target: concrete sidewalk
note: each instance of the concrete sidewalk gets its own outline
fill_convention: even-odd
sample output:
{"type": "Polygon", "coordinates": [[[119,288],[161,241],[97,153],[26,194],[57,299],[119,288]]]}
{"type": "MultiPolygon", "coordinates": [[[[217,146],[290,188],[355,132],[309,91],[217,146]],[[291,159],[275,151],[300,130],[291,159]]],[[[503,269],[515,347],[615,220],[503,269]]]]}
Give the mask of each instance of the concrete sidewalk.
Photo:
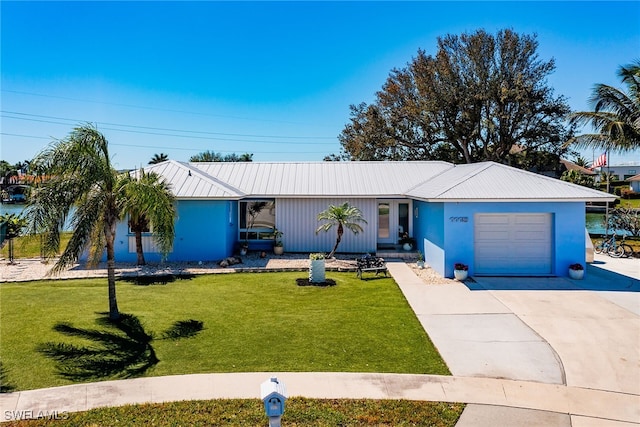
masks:
{"type": "MultiPolygon", "coordinates": [[[[60,414],[101,407],[140,403],[200,399],[259,398],[260,384],[274,375],[286,385],[289,396],[300,396],[325,399],[342,398],[397,399],[455,402],[464,402],[489,408],[496,406],[522,408],[546,413],[546,419],[568,414],[582,418],[596,419],[602,427],[612,422],[631,423],[640,421],[640,397],[632,395],[558,385],[498,379],[420,375],[350,373],[243,373],[239,374],[204,374],[142,378],[120,381],[109,381],[19,392],[0,395],[0,407],[3,421],[41,414],[60,414]]],[[[501,418],[500,425],[511,425],[507,419],[501,418]]],[[[504,414],[506,410],[498,408],[504,414]]]]}

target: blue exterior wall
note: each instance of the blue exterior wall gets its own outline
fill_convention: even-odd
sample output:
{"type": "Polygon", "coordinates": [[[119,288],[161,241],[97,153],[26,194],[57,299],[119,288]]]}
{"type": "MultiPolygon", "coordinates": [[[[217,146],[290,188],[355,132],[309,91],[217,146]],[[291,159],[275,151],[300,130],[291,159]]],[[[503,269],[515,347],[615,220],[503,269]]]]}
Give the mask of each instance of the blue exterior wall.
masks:
{"type": "MultiPolygon", "coordinates": [[[[237,201],[187,200],[180,200],[175,203],[178,214],[175,224],[175,237],[173,250],[168,256],[167,261],[208,261],[222,259],[232,254],[237,241],[238,232],[237,217],[237,201]]],[[[129,238],[134,235],[128,233],[127,221],[122,221],[117,225],[115,248],[116,262],[136,262],[137,256],[135,252],[129,252],[129,238]]],[[[149,262],[159,262],[162,254],[145,251],[145,259],[149,262]]]]}
{"type": "Polygon", "coordinates": [[[229,256],[237,239],[237,207],[234,213],[234,206],[238,203],[229,201],[189,200],[187,201],[179,201],[177,205],[178,217],[176,224],[176,234],[173,253],[169,255],[169,260],[180,261],[201,261],[218,260],[229,256]]]}
{"type": "Polygon", "coordinates": [[[419,250],[423,252],[426,263],[435,269],[437,265],[444,265],[445,259],[444,211],[444,203],[430,203],[419,201],[413,201],[413,220],[414,234],[419,250]]]}
{"type": "Polygon", "coordinates": [[[577,262],[585,263],[585,219],[583,202],[509,202],[463,203],[459,202],[439,203],[430,203],[415,201],[414,206],[418,209],[414,214],[414,225],[418,239],[422,244],[426,262],[440,274],[446,277],[453,277],[453,263],[461,262],[469,265],[469,275],[474,275],[474,215],[478,213],[552,213],[552,274],[559,276],[568,276],[568,265],[577,262]],[[466,218],[466,222],[454,220],[457,218],[466,218]]]}

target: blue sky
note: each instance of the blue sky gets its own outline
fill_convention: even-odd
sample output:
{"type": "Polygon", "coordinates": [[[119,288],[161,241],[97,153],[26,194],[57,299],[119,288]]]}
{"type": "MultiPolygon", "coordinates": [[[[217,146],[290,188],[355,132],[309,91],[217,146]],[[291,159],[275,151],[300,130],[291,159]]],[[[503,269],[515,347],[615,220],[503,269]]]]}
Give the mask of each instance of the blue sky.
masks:
{"type": "MultiPolygon", "coordinates": [[[[255,161],[319,161],[327,154],[340,152],[337,137],[349,119],[349,104],[372,101],[393,67],[404,67],[420,48],[433,55],[438,35],[469,33],[481,27],[493,33],[508,27],[520,33],[537,34],[541,60],[555,59],[557,68],[548,81],[557,94],[566,95],[573,110],[589,110],[587,100],[595,83],[620,86],[616,73],[619,66],[640,59],[640,2],[340,2],[13,2],[1,1],[1,158],[12,163],[31,158],[55,138],[64,138],[76,124],[93,121],[108,139],[115,166],[126,169],[146,164],[153,154],[162,152],[179,161],[205,150],[227,153],[253,153],[255,161]]],[[[614,155],[611,163],[640,162],[640,152],[624,156],[614,155]]]]}

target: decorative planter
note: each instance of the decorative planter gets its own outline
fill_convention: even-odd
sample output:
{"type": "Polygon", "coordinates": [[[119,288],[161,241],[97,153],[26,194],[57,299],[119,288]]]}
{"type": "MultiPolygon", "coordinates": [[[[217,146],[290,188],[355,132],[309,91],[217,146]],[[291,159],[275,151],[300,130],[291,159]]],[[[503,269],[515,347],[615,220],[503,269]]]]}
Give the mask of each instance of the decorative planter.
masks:
{"type": "Polygon", "coordinates": [[[466,270],[454,270],[454,278],[459,281],[463,281],[467,279],[468,275],[468,271],[466,270]]]}
{"type": "Polygon", "coordinates": [[[283,246],[274,246],[273,250],[275,255],[282,255],[284,251],[284,250],[283,246]]]}
{"type": "Polygon", "coordinates": [[[412,247],[411,243],[405,243],[403,244],[403,248],[405,251],[409,251],[412,250],[413,246],[412,247]]]}
{"type": "Polygon", "coordinates": [[[418,260],[417,262],[416,260],[417,267],[421,269],[423,269],[425,264],[425,261],[423,260],[418,260]]]}
{"type": "Polygon", "coordinates": [[[309,269],[309,281],[312,283],[322,283],[326,282],[325,267],[325,259],[320,259],[318,260],[310,260],[309,269]]]}
{"type": "Polygon", "coordinates": [[[576,280],[582,280],[584,276],[584,270],[579,270],[569,269],[569,275],[571,279],[576,280]]]}

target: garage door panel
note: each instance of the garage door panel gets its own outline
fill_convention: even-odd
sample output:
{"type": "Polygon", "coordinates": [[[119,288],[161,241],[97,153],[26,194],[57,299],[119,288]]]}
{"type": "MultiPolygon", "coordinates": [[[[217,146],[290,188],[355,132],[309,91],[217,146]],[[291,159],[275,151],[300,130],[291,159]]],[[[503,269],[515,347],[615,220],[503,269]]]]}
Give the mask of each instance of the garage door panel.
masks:
{"type": "Polygon", "coordinates": [[[512,217],[512,221],[519,225],[531,225],[535,224],[546,225],[547,221],[546,213],[544,216],[540,214],[516,214],[518,216],[512,217]]]}
{"type": "Polygon", "coordinates": [[[552,247],[551,214],[476,214],[474,224],[475,274],[482,275],[547,275],[551,273],[552,265],[551,261],[552,247]]]}
{"type": "Polygon", "coordinates": [[[496,224],[500,224],[503,225],[508,224],[509,220],[509,218],[503,214],[483,214],[484,218],[483,224],[486,225],[496,224]]]}
{"type": "Polygon", "coordinates": [[[547,242],[548,240],[546,234],[547,230],[542,228],[535,228],[537,229],[521,230],[514,230],[511,237],[517,241],[543,241],[547,242]]]}

